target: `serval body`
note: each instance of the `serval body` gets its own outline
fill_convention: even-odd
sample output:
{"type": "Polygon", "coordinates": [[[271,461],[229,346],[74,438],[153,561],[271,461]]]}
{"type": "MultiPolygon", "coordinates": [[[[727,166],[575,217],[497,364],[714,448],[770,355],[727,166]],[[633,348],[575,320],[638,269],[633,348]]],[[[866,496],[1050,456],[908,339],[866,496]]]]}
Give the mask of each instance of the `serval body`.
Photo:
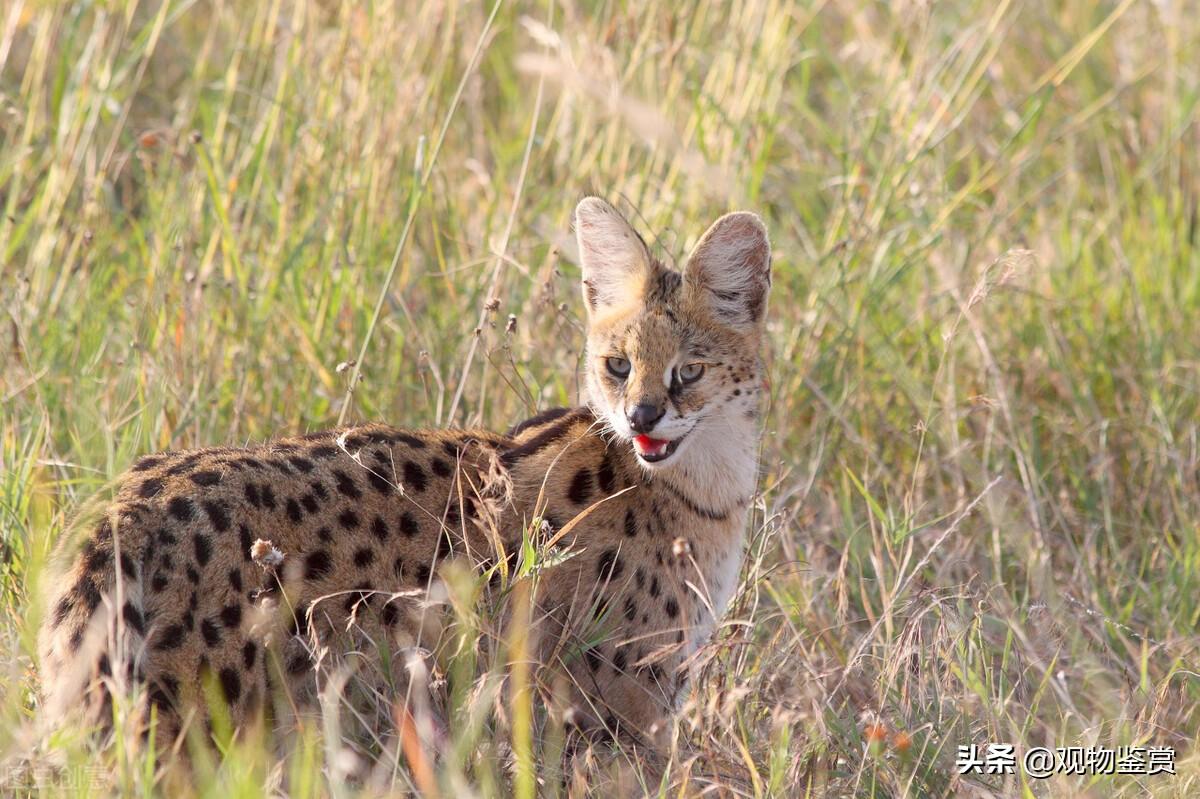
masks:
{"type": "Polygon", "coordinates": [[[748,510],[755,486],[762,373],[760,337],[770,279],[767,234],[757,217],[742,212],[720,218],[701,239],[681,274],[656,261],[634,229],[604,201],[588,197],[576,209],[576,227],[588,319],[586,406],[545,412],[503,435],[473,430],[415,431],[368,425],[289,438],[247,449],[219,448],[144,456],[120,479],[115,499],[98,521],[52,599],[40,639],[45,711],[55,721],[77,712],[103,723],[115,690],[145,685],[144,709],[155,708],[159,743],[208,718],[215,690],[235,726],[245,722],[283,686],[290,696],[312,695],[322,651],[420,651],[440,634],[430,603],[446,561],[461,560],[490,577],[486,599],[511,579],[524,534],[560,555],[532,579],[533,634],[541,667],[569,677],[572,715],[581,726],[648,735],[669,715],[685,686],[686,659],[706,641],[736,587],[748,510]]]}

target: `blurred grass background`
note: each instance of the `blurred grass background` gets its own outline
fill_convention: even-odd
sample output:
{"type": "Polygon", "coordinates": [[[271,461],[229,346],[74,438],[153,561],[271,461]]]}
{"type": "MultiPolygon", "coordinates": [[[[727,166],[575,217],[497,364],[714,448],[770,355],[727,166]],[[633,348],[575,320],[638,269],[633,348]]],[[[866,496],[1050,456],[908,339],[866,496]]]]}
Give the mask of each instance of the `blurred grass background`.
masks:
{"type": "MultiPolygon", "coordinates": [[[[1197,237],[1200,22],[1182,2],[865,2],[302,2],[35,2],[8,0],[0,10],[0,683],[0,748],[9,775],[31,755],[38,584],[50,549],[77,509],[142,451],[252,441],[358,418],[412,425],[483,424],[500,429],[540,407],[577,402],[582,326],[569,212],[588,191],[614,199],[675,263],[717,214],[742,207],[765,216],[776,252],[770,320],[771,403],[764,440],[762,489],[742,588],[678,723],[661,784],[591,763],[571,786],[615,795],[836,796],[1195,795],[1200,779],[1196,755],[1200,594],[1200,264],[1197,237]],[[1027,746],[1175,746],[1177,776],[1057,776],[1046,781],[956,773],[955,747],[995,741],[1027,746]],[[360,362],[376,302],[382,311],[360,362]]],[[[296,796],[414,791],[413,773],[401,762],[377,764],[366,783],[347,778],[327,726],[282,755],[249,741],[195,772],[199,794],[260,796],[266,781],[296,796]]],[[[430,779],[448,796],[530,794],[529,776],[509,777],[503,726],[472,725],[430,779]]],[[[147,758],[104,760],[66,730],[49,745],[82,770],[42,780],[49,794],[112,788],[143,795],[164,790],[147,758]]],[[[547,796],[562,788],[543,757],[536,773],[547,796]]]]}

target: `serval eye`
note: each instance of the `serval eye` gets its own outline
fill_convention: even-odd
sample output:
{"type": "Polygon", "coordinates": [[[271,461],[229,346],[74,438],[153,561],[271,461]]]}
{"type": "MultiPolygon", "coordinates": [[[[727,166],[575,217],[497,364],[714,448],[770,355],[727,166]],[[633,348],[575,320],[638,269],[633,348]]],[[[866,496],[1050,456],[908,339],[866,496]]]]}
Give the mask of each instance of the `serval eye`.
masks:
{"type": "Polygon", "coordinates": [[[625,358],[617,356],[605,357],[605,364],[609,373],[615,377],[621,379],[627,378],[631,370],[631,365],[629,360],[625,358]]]}
{"type": "Polygon", "coordinates": [[[680,368],[678,373],[681,381],[685,383],[692,383],[699,379],[704,373],[705,369],[705,365],[701,363],[689,363],[680,368]]]}

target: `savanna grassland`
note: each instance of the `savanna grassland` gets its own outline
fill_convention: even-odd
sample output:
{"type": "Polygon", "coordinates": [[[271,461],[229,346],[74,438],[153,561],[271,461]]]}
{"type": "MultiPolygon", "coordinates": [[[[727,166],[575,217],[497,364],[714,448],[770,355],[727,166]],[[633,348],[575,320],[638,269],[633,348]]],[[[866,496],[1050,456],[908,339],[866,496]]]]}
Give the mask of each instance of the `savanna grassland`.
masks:
{"type": "Polygon", "coordinates": [[[413,426],[485,425],[501,429],[541,408],[578,402],[583,315],[569,214],[581,195],[600,192],[638,221],[660,257],[678,263],[714,216],[741,207],[764,216],[776,250],[769,327],[770,398],[749,552],[739,591],[674,729],[668,761],[656,771],[607,746],[578,754],[562,775],[556,741],[530,722],[529,693],[499,670],[473,680],[473,639],[489,622],[464,605],[461,652],[446,668],[455,715],[446,752],[399,747],[386,729],[375,757],[341,739],[337,696],[282,749],[254,736],[197,758],[187,783],[202,796],[500,795],[835,796],[1197,795],[1200,677],[1200,254],[1198,248],[1200,17],[1186,2],[587,2],[6,2],[0,12],[0,769],[5,791],[147,795],[168,790],[164,765],[126,739],[97,754],[79,729],[38,734],[34,644],[52,549],[87,500],[107,497],[111,479],[148,450],[249,442],[365,418],[413,426]],[[994,742],[1026,746],[1175,746],[1176,776],[958,776],[956,746],[994,742]]]}

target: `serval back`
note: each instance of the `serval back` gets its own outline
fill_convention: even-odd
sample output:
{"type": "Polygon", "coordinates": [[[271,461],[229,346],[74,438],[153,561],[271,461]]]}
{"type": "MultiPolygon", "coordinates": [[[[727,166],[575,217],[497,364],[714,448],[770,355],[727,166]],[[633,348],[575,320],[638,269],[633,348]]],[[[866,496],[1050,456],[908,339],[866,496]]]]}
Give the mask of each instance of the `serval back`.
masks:
{"type": "Polygon", "coordinates": [[[143,686],[143,723],[155,707],[159,744],[207,721],[214,691],[236,727],[266,711],[271,719],[315,694],[325,654],[390,650],[401,667],[440,636],[439,618],[429,610],[447,560],[460,560],[490,577],[483,602],[495,600],[512,574],[526,534],[553,565],[530,572],[536,650],[548,684],[569,682],[568,717],[581,728],[634,736],[653,735],[673,710],[686,686],[689,657],[707,640],[735,590],[749,506],[755,489],[763,370],[759,351],[771,272],[766,229],[752,213],[729,214],[711,225],[678,273],[655,259],[642,239],[611,205],[590,197],[576,207],[576,231],[588,319],[585,402],[581,408],[548,410],[501,435],[479,430],[406,430],[370,424],[245,447],[150,454],[119,478],[115,498],[94,525],[51,600],[40,643],[45,717],[53,723],[75,714],[102,725],[115,693],[143,686]]]}

